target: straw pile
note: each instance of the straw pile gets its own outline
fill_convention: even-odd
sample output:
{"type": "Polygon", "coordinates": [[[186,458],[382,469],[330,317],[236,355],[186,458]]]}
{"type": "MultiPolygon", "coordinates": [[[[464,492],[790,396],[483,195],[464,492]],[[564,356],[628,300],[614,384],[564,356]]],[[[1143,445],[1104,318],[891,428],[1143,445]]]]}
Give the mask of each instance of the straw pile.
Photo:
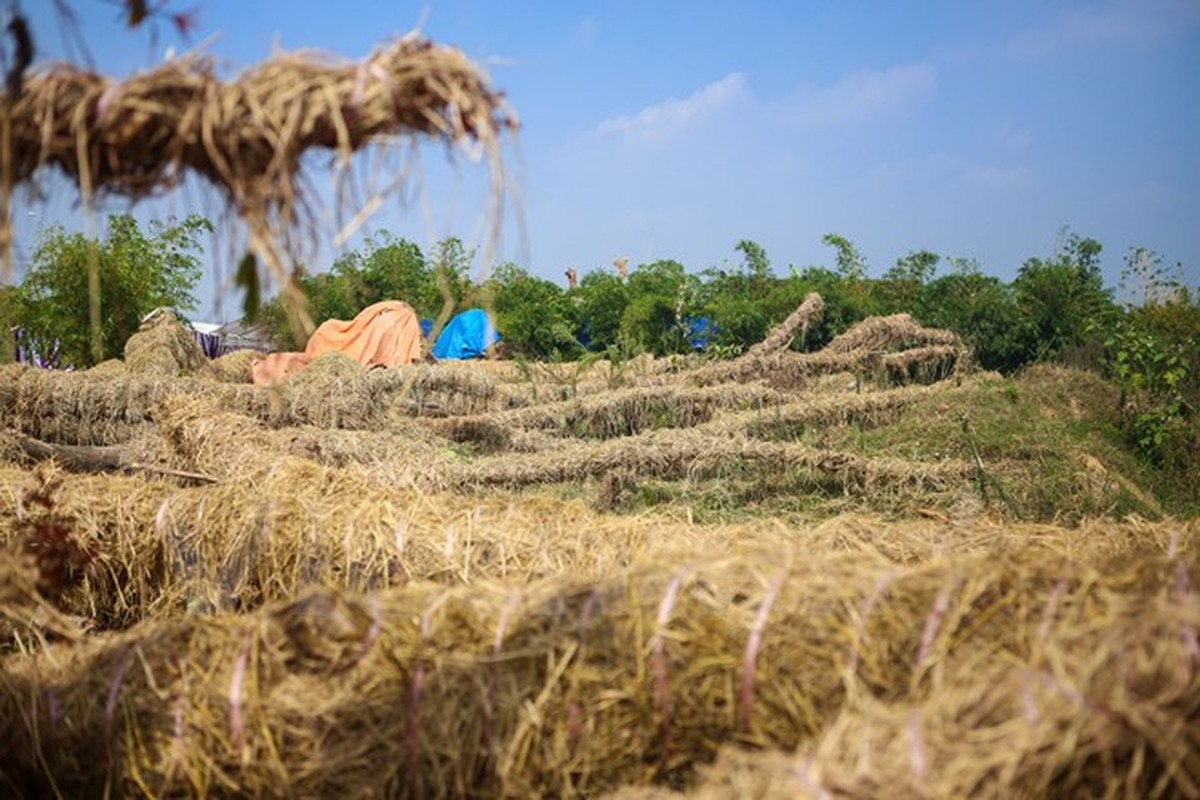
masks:
{"type": "MultiPolygon", "coordinates": [[[[1197,676],[1197,604],[1189,586],[1189,574],[1179,565],[1175,587],[1166,586],[1143,608],[1101,619],[1081,618],[1076,626],[1052,636],[1049,626],[1041,627],[1029,655],[1015,661],[995,659],[969,675],[948,667],[939,684],[921,699],[886,704],[868,695],[850,698],[846,709],[811,743],[794,753],[726,748],[712,767],[705,767],[698,787],[685,795],[694,800],[741,797],[761,799],[892,797],[901,798],[962,797],[984,798],[1094,796],[1130,798],[1200,796],[1200,680],[1197,676]]],[[[648,788],[613,792],[610,800],[665,800],[683,795],[648,788]]],[[[1061,614],[1063,593],[1050,596],[1061,614]]]]}
{"type": "MultiPolygon", "coordinates": [[[[43,468],[36,474],[0,468],[0,547],[27,548],[32,527],[49,523],[70,533],[69,542],[92,559],[57,599],[64,612],[89,619],[102,628],[125,628],[148,619],[165,619],[188,611],[245,610],[290,598],[310,584],[365,590],[426,580],[452,585],[487,579],[524,580],[553,575],[598,576],[652,553],[732,553],[755,547],[783,549],[803,543],[808,553],[866,552],[895,563],[912,564],[943,554],[974,554],[1017,549],[1081,559],[1191,548],[1196,526],[1173,523],[1092,523],[1075,530],[1033,525],[1003,525],[981,521],[891,523],[848,517],[813,527],[795,529],[769,521],[728,526],[701,526],[659,517],[631,517],[599,513],[582,502],[480,496],[469,500],[383,485],[348,471],[326,469],[294,456],[263,455],[270,471],[252,463],[265,435],[246,428],[235,432],[247,442],[243,456],[232,455],[230,480],[188,488],[126,476],[77,476],[43,468]],[[49,485],[56,486],[50,508],[30,502],[49,485]]],[[[173,437],[201,463],[213,441],[202,438],[202,425],[228,427],[237,421],[199,414],[190,421],[178,417],[173,437]]]]}
{"type": "Polygon", "coordinates": [[[836,338],[820,351],[809,353],[790,353],[786,348],[797,328],[803,329],[823,311],[823,303],[820,295],[812,294],[762,342],[737,359],[713,364],[694,371],[689,378],[702,385],[761,378],[771,386],[784,389],[801,389],[816,375],[846,372],[885,383],[936,382],[950,376],[959,365],[963,355],[960,338],[953,332],[920,326],[907,314],[867,318],[836,338]]]}
{"type": "Polygon", "coordinates": [[[234,383],[252,383],[251,365],[253,361],[261,357],[263,353],[253,350],[246,349],[233,351],[208,362],[198,375],[217,382],[234,383]]]}
{"type": "Polygon", "coordinates": [[[199,175],[218,188],[247,223],[252,247],[280,281],[286,276],[280,252],[271,234],[289,230],[308,215],[300,177],[303,154],[314,149],[334,150],[343,168],[354,151],[399,135],[424,135],[455,143],[474,142],[489,155],[494,171],[499,169],[498,135],[516,121],[476,68],[460,53],[411,35],[380,49],[358,64],[332,63],[309,54],[281,54],[225,82],[219,79],[211,59],[196,57],[174,60],[120,82],[61,63],[26,75],[20,95],[4,98],[7,130],[2,205],[7,225],[11,188],[32,179],[39,168],[54,166],[76,181],[85,200],[99,192],[142,199],[176,185],[187,171],[199,175]]]}
{"type": "MultiPolygon", "coordinates": [[[[652,781],[681,786],[727,742],[793,750],[839,740],[838,715],[871,702],[899,709],[868,739],[887,764],[913,765],[912,751],[977,753],[959,760],[918,759],[914,775],[928,787],[1050,789],[1061,794],[1132,792],[1187,795],[1200,783],[1200,692],[1194,653],[1200,609],[1190,588],[1200,575],[1193,552],[1083,562],[1018,551],[958,557],[907,567],[859,554],[789,557],[774,549],[733,557],[650,563],[601,580],[558,579],[522,586],[410,587],[362,597],[324,589],[250,616],[163,623],[83,646],[8,658],[0,705],[6,738],[0,780],[22,794],[167,794],[455,797],[577,795],[652,781]],[[952,715],[913,722],[908,706],[955,696],[952,715]],[[1002,732],[1034,747],[984,745],[987,735],[1002,732]],[[1015,665],[1007,681],[981,685],[979,677],[997,677],[998,665],[1015,665]],[[965,736],[936,728],[953,719],[965,736]],[[885,724],[897,715],[907,739],[885,724]],[[1011,680],[1027,669],[1035,681],[1011,680]],[[1065,709],[1085,717],[1067,723],[1065,709]]],[[[862,770],[883,779],[848,748],[845,772],[818,772],[817,784],[862,770]]]]}
{"type": "MultiPolygon", "coordinates": [[[[0,792],[23,795],[519,797],[597,795],[607,791],[844,795],[1186,795],[1197,786],[1197,629],[1195,523],[1094,520],[1073,529],[987,520],[976,516],[1000,479],[1010,499],[1049,470],[1004,445],[976,446],[955,415],[1072,414],[1069,392],[1095,388],[1052,373],[1014,384],[961,371],[957,340],[900,318],[871,321],[820,353],[785,353],[786,343],[820,305],[815,295],[753,360],[758,370],[667,359],[604,371],[433,365],[368,370],[334,353],[273,388],[218,380],[207,365],[191,377],[140,374],[125,367],[72,375],[12,366],[0,373],[0,792]],[[906,523],[864,516],[793,526],[765,518],[749,496],[821,510],[865,509],[906,523]],[[659,492],[671,513],[609,515],[597,508],[634,508],[659,492]],[[731,517],[704,511],[708,491],[739,505],[731,517]],[[931,446],[902,437],[914,423],[941,439],[931,446]],[[695,524],[696,519],[738,519],[738,524],[695,524]]],[[[1113,479],[1081,452],[1077,492],[1113,494],[1113,479]]]]}
{"type": "Polygon", "coordinates": [[[129,372],[161,377],[188,375],[198,372],[209,362],[189,328],[169,309],[158,309],[146,318],[139,327],[138,331],[127,340],[124,350],[124,362],[129,372]]]}

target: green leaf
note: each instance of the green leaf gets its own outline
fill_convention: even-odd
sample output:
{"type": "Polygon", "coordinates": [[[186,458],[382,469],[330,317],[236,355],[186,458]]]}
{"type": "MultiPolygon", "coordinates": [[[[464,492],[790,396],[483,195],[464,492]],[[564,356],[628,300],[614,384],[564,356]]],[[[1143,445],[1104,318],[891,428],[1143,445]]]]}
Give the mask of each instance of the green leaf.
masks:
{"type": "Polygon", "coordinates": [[[257,264],[257,259],[254,253],[248,251],[243,255],[238,264],[235,280],[236,285],[242,288],[245,292],[243,303],[243,311],[246,319],[252,322],[257,319],[261,308],[261,286],[257,264]]]}

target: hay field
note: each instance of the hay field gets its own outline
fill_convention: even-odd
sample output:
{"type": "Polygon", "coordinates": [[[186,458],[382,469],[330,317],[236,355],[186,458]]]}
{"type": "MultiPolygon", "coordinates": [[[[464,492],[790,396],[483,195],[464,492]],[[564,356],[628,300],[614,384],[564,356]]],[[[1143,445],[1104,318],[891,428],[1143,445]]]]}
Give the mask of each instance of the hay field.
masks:
{"type": "Polygon", "coordinates": [[[365,371],[345,358],[325,357],[275,388],[250,385],[245,356],[203,364],[165,327],[139,334],[121,361],[78,374],[0,367],[0,786],[10,796],[425,797],[1200,797],[1199,524],[1166,515],[1138,468],[1105,434],[1112,390],[1094,376],[1040,367],[1015,380],[975,371],[954,334],[922,328],[905,316],[869,319],[814,354],[788,351],[790,338],[821,310],[815,295],[762,343],[732,362],[685,358],[580,365],[442,364],[365,371]]]}

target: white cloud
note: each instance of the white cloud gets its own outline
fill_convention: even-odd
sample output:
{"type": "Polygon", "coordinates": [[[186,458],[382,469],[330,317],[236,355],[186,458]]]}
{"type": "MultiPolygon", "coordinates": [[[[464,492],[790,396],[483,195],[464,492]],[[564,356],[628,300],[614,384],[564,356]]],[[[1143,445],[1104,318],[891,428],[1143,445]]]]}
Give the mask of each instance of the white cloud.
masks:
{"type": "Polygon", "coordinates": [[[992,192],[1018,192],[1034,186],[1037,182],[1037,174],[1029,167],[1022,164],[1005,165],[981,162],[959,154],[942,152],[878,165],[870,171],[868,179],[877,190],[901,187],[921,187],[925,190],[956,185],[992,192]]]}
{"type": "Polygon", "coordinates": [[[573,37],[574,44],[578,48],[590,49],[595,43],[598,33],[598,24],[593,17],[587,16],[578,24],[574,32],[573,37]]]}
{"type": "Polygon", "coordinates": [[[670,98],[658,104],[647,107],[632,115],[614,117],[603,121],[594,130],[594,137],[617,138],[626,143],[641,144],[659,143],[680,133],[699,122],[717,115],[748,94],[745,75],[738,71],[700,89],[685,99],[670,98]]]}
{"type": "Polygon", "coordinates": [[[1097,7],[1069,9],[1056,16],[1049,26],[1022,32],[1007,42],[1006,49],[1012,55],[1019,57],[1041,57],[1077,47],[1114,46],[1141,46],[1153,44],[1200,23],[1200,4],[1192,0],[1113,0],[1097,7]]]}
{"type": "Polygon", "coordinates": [[[899,65],[883,70],[860,70],[845,74],[829,87],[803,89],[790,101],[787,113],[793,119],[805,125],[829,125],[857,122],[903,111],[927,100],[935,93],[938,79],[936,69],[927,62],[908,65],[899,65]]]}

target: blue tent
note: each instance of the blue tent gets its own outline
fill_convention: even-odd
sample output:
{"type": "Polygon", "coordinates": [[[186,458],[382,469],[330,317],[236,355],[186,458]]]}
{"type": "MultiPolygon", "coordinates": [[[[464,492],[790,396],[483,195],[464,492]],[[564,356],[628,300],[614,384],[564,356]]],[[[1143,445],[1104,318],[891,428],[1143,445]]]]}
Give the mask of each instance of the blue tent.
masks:
{"type": "Polygon", "coordinates": [[[431,320],[423,319],[419,321],[420,330],[421,328],[422,337],[429,338],[433,328],[433,321],[431,320]]]}
{"type": "Polygon", "coordinates": [[[480,309],[473,309],[462,312],[451,319],[442,331],[433,347],[433,356],[439,360],[476,358],[484,355],[487,348],[499,341],[500,337],[491,323],[486,312],[480,309]]]}
{"type": "Polygon", "coordinates": [[[689,318],[683,320],[687,330],[688,342],[693,349],[700,350],[706,349],[715,339],[720,330],[718,326],[707,318],[689,318]]]}

